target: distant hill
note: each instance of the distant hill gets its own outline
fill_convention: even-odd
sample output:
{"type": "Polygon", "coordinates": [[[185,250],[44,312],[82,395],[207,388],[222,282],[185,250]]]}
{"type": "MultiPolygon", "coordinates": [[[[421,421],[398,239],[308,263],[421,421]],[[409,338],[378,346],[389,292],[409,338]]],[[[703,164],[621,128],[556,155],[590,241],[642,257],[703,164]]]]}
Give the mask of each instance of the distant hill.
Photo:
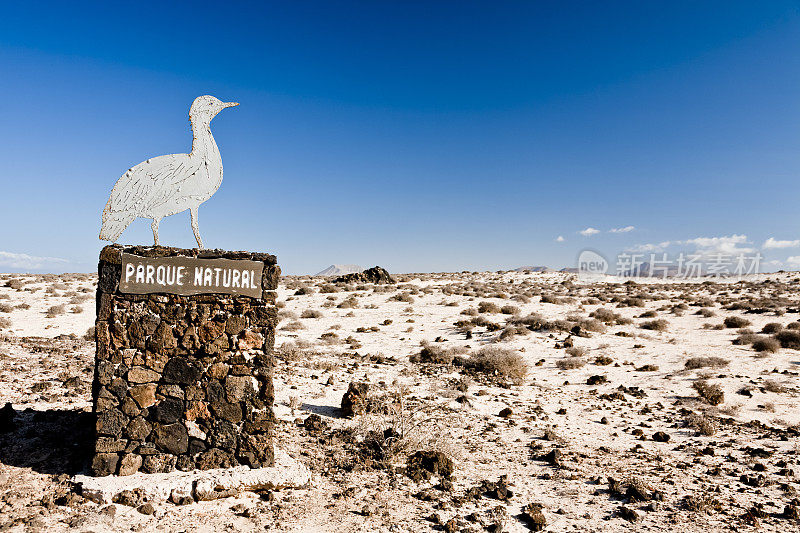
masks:
{"type": "Polygon", "coordinates": [[[516,268],[515,271],[518,272],[530,271],[533,272],[545,272],[550,271],[550,268],[545,266],[521,266],[523,267],[516,268]]]}
{"type": "Polygon", "coordinates": [[[316,276],[338,276],[346,274],[363,272],[363,268],[357,265],[334,264],[330,266],[322,271],[316,274],[316,276]]]}

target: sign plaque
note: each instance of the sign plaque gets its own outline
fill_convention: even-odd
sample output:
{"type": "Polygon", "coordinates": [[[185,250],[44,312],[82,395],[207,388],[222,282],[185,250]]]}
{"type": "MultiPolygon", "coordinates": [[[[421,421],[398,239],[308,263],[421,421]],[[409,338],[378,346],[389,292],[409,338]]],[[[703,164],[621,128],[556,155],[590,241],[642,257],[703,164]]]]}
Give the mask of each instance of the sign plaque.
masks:
{"type": "Polygon", "coordinates": [[[262,298],[262,275],[264,264],[258,261],[222,259],[201,259],[183,256],[163,257],[143,257],[122,252],[122,264],[119,288],[122,293],[137,294],[166,293],[182,295],[213,294],[224,294],[241,295],[257,298],[262,298]]]}

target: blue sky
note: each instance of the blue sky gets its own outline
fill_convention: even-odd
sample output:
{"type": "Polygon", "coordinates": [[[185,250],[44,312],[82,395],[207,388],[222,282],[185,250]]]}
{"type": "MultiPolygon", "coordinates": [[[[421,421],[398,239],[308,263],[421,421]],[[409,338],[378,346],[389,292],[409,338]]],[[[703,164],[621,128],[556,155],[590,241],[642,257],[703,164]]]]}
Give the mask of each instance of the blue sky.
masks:
{"type": "MultiPolygon", "coordinates": [[[[200,228],[207,246],[275,252],[285,273],[313,273],[333,263],[379,264],[394,272],[502,269],[526,265],[573,266],[580,250],[591,247],[611,257],[624,250],[743,249],[763,252],[767,268],[800,268],[800,8],[797,2],[372,2],[140,3],[19,2],[5,5],[0,24],[0,200],[0,271],[90,271],[96,266],[100,214],[113,184],[126,169],[149,157],[190,150],[187,110],[194,97],[205,93],[242,104],[222,112],[211,125],[226,167],[222,188],[200,208],[200,228]]],[[[193,246],[194,242],[186,212],[161,221],[162,244],[193,246]]],[[[124,243],[151,243],[150,221],[138,220],[121,236],[124,243]]]]}

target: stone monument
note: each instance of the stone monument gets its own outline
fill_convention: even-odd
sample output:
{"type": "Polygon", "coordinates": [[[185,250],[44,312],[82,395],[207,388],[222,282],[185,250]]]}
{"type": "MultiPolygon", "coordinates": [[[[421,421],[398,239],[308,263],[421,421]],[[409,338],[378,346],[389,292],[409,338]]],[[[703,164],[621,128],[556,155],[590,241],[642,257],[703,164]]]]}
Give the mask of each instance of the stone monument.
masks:
{"type": "Polygon", "coordinates": [[[261,253],[203,250],[197,215],[198,206],[210,198],[221,185],[223,174],[221,155],[210,129],[211,120],[223,109],[239,105],[206,95],[194,99],[189,114],[193,137],[191,153],[153,157],[128,170],[115,184],[102,215],[101,239],[115,241],[135,218],[150,218],[155,243],[153,247],[109,245],[101,251],[98,270],[95,371],[92,392],[96,434],[91,470],[97,476],[213,469],[245,465],[253,468],[272,467],[276,460],[272,440],[274,391],[272,382],[274,337],[276,322],[275,296],[280,270],[273,255],[261,253]],[[198,249],[183,249],[159,246],[158,228],[160,219],[189,209],[198,249]]]}

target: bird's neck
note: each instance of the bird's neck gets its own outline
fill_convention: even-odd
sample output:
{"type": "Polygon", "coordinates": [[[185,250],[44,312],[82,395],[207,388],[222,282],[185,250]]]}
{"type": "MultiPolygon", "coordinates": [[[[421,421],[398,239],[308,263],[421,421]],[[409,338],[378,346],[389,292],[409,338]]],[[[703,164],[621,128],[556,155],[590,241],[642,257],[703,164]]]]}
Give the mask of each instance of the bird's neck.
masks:
{"type": "Polygon", "coordinates": [[[221,157],[216,143],[210,130],[210,123],[204,121],[192,122],[193,141],[192,146],[192,155],[200,156],[212,162],[218,162],[221,166],[221,157]]]}

